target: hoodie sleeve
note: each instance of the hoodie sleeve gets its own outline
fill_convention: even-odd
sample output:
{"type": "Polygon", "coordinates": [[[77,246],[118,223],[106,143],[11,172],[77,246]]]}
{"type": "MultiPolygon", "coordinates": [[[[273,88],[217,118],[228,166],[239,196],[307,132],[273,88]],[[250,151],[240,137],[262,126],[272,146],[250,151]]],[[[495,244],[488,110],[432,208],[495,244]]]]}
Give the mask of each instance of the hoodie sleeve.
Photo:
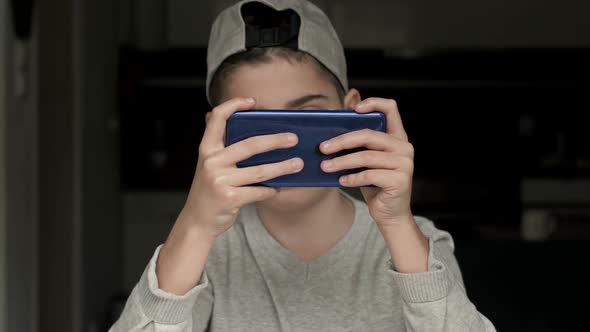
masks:
{"type": "Polygon", "coordinates": [[[139,281],[130,294],[120,318],[109,330],[109,332],[156,332],[160,331],[173,332],[183,332],[206,331],[213,305],[212,287],[205,271],[198,284],[188,292],[181,296],[169,293],[159,289],[156,272],[156,263],[161,247],[159,245],[139,281]]]}
{"type": "Polygon", "coordinates": [[[454,254],[454,241],[449,233],[436,229],[432,222],[422,217],[416,217],[416,222],[420,229],[429,241],[428,271],[421,273],[398,273],[390,263],[390,271],[393,281],[399,288],[402,294],[406,327],[407,331],[474,332],[484,332],[495,331],[493,324],[481,314],[467,296],[460,269],[454,254]]]}

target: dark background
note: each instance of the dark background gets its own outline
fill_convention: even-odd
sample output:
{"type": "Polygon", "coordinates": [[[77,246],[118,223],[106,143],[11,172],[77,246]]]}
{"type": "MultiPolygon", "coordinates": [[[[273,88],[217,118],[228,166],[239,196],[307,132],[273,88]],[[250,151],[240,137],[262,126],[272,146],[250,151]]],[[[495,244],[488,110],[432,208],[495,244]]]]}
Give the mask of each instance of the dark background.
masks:
{"type": "MultiPolygon", "coordinates": [[[[113,322],[155,248],[164,239],[183,204],[193,176],[205,113],[210,110],[204,94],[206,44],[210,25],[215,15],[233,1],[145,0],[61,0],[38,2],[0,0],[0,331],[103,331],[113,322]]],[[[585,331],[585,301],[590,295],[586,284],[590,234],[590,134],[588,130],[590,59],[590,3],[586,1],[351,0],[337,1],[315,1],[330,17],[343,42],[347,56],[350,86],[359,89],[363,97],[376,96],[396,99],[410,139],[416,148],[413,211],[434,220],[438,227],[452,232],[470,300],[502,331],[585,331]]]]}

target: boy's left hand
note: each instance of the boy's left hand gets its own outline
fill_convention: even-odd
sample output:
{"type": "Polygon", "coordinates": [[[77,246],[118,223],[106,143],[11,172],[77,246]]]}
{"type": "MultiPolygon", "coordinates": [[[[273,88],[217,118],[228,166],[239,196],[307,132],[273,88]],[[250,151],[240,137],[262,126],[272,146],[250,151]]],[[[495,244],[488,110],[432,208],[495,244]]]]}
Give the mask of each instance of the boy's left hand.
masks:
{"type": "Polygon", "coordinates": [[[340,184],[347,187],[354,187],[372,185],[377,187],[364,187],[360,189],[366,201],[371,215],[380,227],[392,226],[413,220],[410,204],[414,163],[414,150],[412,144],[408,142],[408,138],[403,126],[396,102],[392,99],[368,98],[357,105],[354,110],[360,113],[365,113],[373,111],[382,111],[387,117],[387,133],[366,129],[340,135],[322,143],[320,148],[323,153],[330,154],[346,149],[366,147],[366,150],[338,157],[322,162],[321,167],[325,172],[334,172],[346,169],[353,169],[363,167],[369,168],[361,172],[340,177],[340,184]]]}

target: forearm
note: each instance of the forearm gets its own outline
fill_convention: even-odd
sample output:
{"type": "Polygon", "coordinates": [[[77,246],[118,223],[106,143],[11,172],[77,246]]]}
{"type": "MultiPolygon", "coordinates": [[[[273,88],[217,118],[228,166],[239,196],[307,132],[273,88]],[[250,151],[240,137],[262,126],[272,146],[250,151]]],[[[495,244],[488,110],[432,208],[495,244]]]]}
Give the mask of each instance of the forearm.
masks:
{"type": "Polygon", "coordinates": [[[170,332],[201,331],[206,331],[208,322],[211,314],[213,302],[212,289],[206,274],[203,274],[199,284],[188,292],[180,296],[166,292],[159,288],[156,272],[157,261],[163,246],[159,246],[155,251],[140,279],[132,291],[118,320],[109,331],[113,332],[134,331],[138,332],[143,331],[166,331],[170,332]]]}
{"type": "MultiPolygon", "coordinates": [[[[412,234],[411,227],[383,232],[392,253],[392,260],[398,260],[390,271],[392,278],[403,299],[404,313],[407,330],[418,331],[451,331],[456,332],[495,331],[494,327],[487,318],[483,316],[471,302],[466,294],[461,275],[454,253],[454,243],[449,233],[436,229],[431,221],[421,217],[414,217],[416,228],[426,242],[426,257],[412,259],[424,259],[423,264],[427,264],[427,270],[419,273],[400,271],[397,266],[401,264],[401,269],[406,269],[406,259],[411,259],[412,250],[417,250],[416,243],[420,243],[412,234]],[[405,240],[409,245],[402,246],[405,240]],[[400,255],[393,254],[397,251],[400,255]]],[[[409,222],[398,225],[411,225],[409,222]]]]}
{"type": "Polygon", "coordinates": [[[429,245],[428,240],[420,230],[410,215],[406,220],[400,220],[399,222],[389,223],[385,226],[381,225],[380,229],[386,242],[396,271],[402,273],[415,273],[428,271],[428,261],[429,245]]]}
{"type": "Polygon", "coordinates": [[[191,220],[192,217],[185,215],[181,212],[160,252],[156,267],[156,272],[159,284],[159,288],[167,292],[178,295],[183,295],[197,285],[204,271],[208,255],[214,243],[215,237],[197,228],[195,222],[191,220]]]}

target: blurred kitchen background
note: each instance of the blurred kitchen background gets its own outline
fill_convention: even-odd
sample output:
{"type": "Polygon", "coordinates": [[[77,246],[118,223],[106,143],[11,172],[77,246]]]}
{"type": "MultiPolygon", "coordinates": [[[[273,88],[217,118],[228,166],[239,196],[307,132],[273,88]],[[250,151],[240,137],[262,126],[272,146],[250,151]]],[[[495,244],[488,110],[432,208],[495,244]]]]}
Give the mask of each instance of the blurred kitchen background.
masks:
{"type": "MultiPolygon", "coordinates": [[[[53,331],[105,331],[116,317],[156,246],[164,240],[183,203],[193,176],[207,105],[204,92],[206,43],[213,16],[234,1],[162,0],[0,0],[0,331],[22,332],[53,331]]],[[[452,232],[470,299],[502,331],[587,331],[588,270],[590,235],[590,82],[590,2],[586,0],[445,0],[324,0],[315,2],[328,13],[346,48],[351,86],[358,88],[363,96],[391,97],[398,101],[404,124],[416,149],[413,212],[433,219],[439,227],[452,232]]]]}

